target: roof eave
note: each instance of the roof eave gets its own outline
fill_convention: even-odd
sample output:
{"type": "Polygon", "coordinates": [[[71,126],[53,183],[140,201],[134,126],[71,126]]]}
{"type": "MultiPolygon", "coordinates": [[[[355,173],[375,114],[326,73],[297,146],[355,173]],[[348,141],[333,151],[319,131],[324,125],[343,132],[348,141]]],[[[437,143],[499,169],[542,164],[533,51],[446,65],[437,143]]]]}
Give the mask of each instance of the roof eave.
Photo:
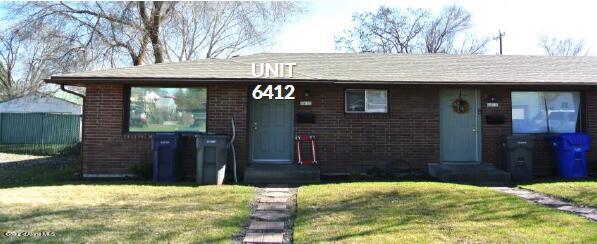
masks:
{"type": "MultiPolygon", "coordinates": [[[[251,83],[266,82],[270,83],[274,82],[278,82],[282,79],[276,79],[268,78],[270,79],[256,78],[196,78],[174,77],[83,77],[61,76],[54,76],[44,80],[47,83],[70,85],[93,84],[115,83],[122,84],[138,84],[142,83],[147,84],[162,84],[165,82],[172,84],[178,83],[179,84],[216,83],[225,82],[231,84],[240,83],[244,84],[251,83]]],[[[305,83],[333,83],[332,80],[297,79],[287,79],[288,82],[305,83]]]]}
{"type": "Polygon", "coordinates": [[[573,81],[551,82],[544,82],[494,81],[400,81],[396,80],[390,81],[373,81],[351,80],[335,80],[313,79],[278,79],[246,78],[187,78],[181,77],[177,78],[173,77],[83,77],[61,76],[54,76],[44,80],[47,83],[66,85],[105,84],[147,85],[161,85],[166,83],[174,85],[195,84],[220,84],[224,82],[227,84],[253,84],[261,82],[270,83],[274,83],[282,81],[289,83],[331,84],[352,84],[357,85],[361,84],[378,85],[539,85],[543,86],[548,85],[573,85],[578,86],[597,85],[597,81],[593,82],[589,81],[583,82],[573,81]]]}

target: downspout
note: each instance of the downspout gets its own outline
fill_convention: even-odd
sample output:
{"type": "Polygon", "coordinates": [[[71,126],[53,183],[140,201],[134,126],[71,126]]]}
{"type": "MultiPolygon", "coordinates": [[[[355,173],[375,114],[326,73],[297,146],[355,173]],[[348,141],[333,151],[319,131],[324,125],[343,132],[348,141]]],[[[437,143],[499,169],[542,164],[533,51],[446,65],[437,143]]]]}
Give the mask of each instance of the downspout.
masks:
{"type": "Polygon", "coordinates": [[[82,98],[83,99],[85,99],[85,95],[79,93],[66,89],[64,84],[61,84],[60,87],[61,90],[70,94],[72,94],[82,98]]]}
{"type": "Polygon", "coordinates": [[[83,101],[83,105],[81,118],[80,123],[81,128],[80,139],[80,159],[81,167],[79,173],[80,177],[83,177],[83,144],[85,127],[83,121],[84,121],[85,113],[85,108],[84,110],[85,102],[85,95],[66,89],[64,84],[60,84],[60,90],[61,90],[67,93],[80,97],[83,101]]]}

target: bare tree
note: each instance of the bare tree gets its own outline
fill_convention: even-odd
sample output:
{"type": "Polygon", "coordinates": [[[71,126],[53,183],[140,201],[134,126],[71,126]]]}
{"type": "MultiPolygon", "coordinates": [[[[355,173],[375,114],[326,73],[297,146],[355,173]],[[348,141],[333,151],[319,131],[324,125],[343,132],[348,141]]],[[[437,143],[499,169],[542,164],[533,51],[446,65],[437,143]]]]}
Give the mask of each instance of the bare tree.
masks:
{"type": "Polygon", "coordinates": [[[164,7],[164,2],[158,1],[151,2],[153,6],[148,17],[147,8],[145,2],[141,1],[138,3],[138,7],[143,27],[142,29],[144,33],[151,41],[154,55],[155,63],[164,63],[164,49],[162,46],[160,35],[160,31],[163,21],[167,18],[174,8],[175,2],[168,3],[166,7],[164,7]]]}
{"type": "Polygon", "coordinates": [[[336,37],[336,44],[337,48],[357,52],[399,53],[410,53],[415,52],[418,48],[419,43],[415,40],[424,29],[426,20],[430,14],[427,10],[419,9],[408,9],[405,11],[395,8],[389,8],[382,5],[375,14],[374,12],[355,13],[352,18],[355,25],[353,29],[345,31],[344,36],[336,37]]]}
{"type": "Polygon", "coordinates": [[[72,30],[72,37],[80,39],[87,49],[92,50],[97,59],[113,67],[124,61],[127,56],[131,64],[138,65],[149,62],[161,63],[167,60],[185,60],[201,57],[216,57],[222,55],[229,55],[240,50],[261,45],[270,39],[277,28],[295,14],[302,11],[302,4],[294,2],[142,2],[39,2],[15,3],[11,5],[11,11],[19,11],[18,16],[25,16],[20,23],[43,23],[47,25],[64,26],[72,30]],[[153,59],[147,59],[148,53],[153,53],[153,59]]]}
{"type": "Polygon", "coordinates": [[[162,24],[173,8],[174,2],[152,2],[149,7],[143,2],[29,2],[27,3],[16,3],[11,6],[12,10],[19,12],[19,16],[25,16],[21,21],[21,25],[36,23],[48,26],[59,26],[71,30],[71,36],[81,39],[86,48],[98,50],[98,54],[108,59],[110,64],[114,65],[122,60],[122,54],[126,54],[130,59],[133,65],[143,64],[147,52],[153,51],[154,62],[163,62],[163,50],[159,36],[162,24]],[[148,47],[151,42],[153,48],[148,47]]]}
{"type": "Polygon", "coordinates": [[[395,8],[380,7],[376,12],[357,13],[353,16],[354,28],[346,31],[344,35],[336,38],[336,48],[356,52],[404,53],[445,53],[468,54],[479,54],[484,52],[489,38],[478,38],[466,32],[471,28],[471,15],[464,9],[456,5],[447,7],[437,16],[432,15],[428,9],[409,9],[405,11],[395,8]]]}
{"type": "Polygon", "coordinates": [[[168,59],[178,61],[197,59],[202,57],[209,58],[224,56],[229,56],[243,49],[260,46],[267,43],[280,27],[293,15],[302,11],[302,6],[294,2],[182,2],[177,5],[165,27],[162,37],[168,59]]]}
{"type": "Polygon", "coordinates": [[[268,42],[278,28],[295,14],[302,11],[302,5],[294,2],[16,2],[14,3],[0,3],[0,8],[11,13],[11,18],[2,19],[0,27],[0,63],[4,68],[0,91],[10,96],[14,96],[41,89],[44,84],[42,79],[52,74],[94,69],[99,68],[185,60],[207,57],[227,56],[248,48],[258,47],[268,42]]]}
{"type": "Polygon", "coordinates": [[[491,38],[487,37],[481,38],[475,36],[471,34],[464,35],[459,45],[451,44],[452,48],[446,52],[452,54],[482,54],[486,52],[486,48],[491,38]]]}
{"type": "Polygon", "coordinates": [[[0,82],[2,82],[6,80],[7,80],[7,73],[5,68],[2,62],[0,62],[0,82]]]}
{"type": "Polygon", "coordinates": [[[447,53],[451,47],[449,45],[456,35],[460,32],[469,28],[470,28],[471,17],[469,13],[461,7],[454,5],[444,9],[444,11],[438,16],[431,20],[425,34],[425,45],[427,53],[447,53]]]}
{"type": "Polygon", "coordinates": [[[40,90],[41,87],[45,85],[41,80],[51,74],[64,72],[86,70],[90,63],[88,59],[89,56],[84,46],[78,39],[70,37],[65,33],[64,28],[42,25],[38,23],[31,23],[26,25],[17,25],[0,32],[0,63],[3,68],[3,77],[0,82],[0,91],[6,97],[12,97],[40,90]]]}
{"type": "Polygon", "coordinates": [[[569,38],[568,39],[564,39],[550,38],[544,35],[539,37],[539,46],[544,49],[546,54],[552,56],[568,56],[587,55],[589,50],[585,50],[584,40],[577,40],[569,38]]]}
{"type": "Polygon", "coordinates": [[[3,77],[0,81],[0,90],[2,97],[9,98],[13,97],[19,93],[17,83],[14,78],[15,68],[16,70],[19,55],[22,46],[21,43],[22,35],[17,31],[8,32],[0,33],[0,64],[3,69],[3,77]]]}
{"type": "Polygon", "coordinates": [[[437,16],[433,18],[428,24],[425,31],[425,53],[446,53],[469,54],[477,54],[485,52],[485,47],[489,40],[489,38],[478,39],[470,34],[462,37],[462,40],[457,40],[458,35],[468,30],[472,26],[470,13],[460,6],[454,5],[447,7],[437,16]],[[459,46],[454,43],[458,41],[462,41],[459,46]]]}

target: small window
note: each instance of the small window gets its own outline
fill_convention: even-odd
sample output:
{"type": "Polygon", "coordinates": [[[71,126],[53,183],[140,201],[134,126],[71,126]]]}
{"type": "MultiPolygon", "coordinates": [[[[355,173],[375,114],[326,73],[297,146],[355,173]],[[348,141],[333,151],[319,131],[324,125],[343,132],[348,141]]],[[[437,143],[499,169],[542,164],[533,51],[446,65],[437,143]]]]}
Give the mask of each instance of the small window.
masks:
{"type": "Polygon", "coordinates": [[[381,89],[347,89],[345,93],[345,111],[348,113],[388,113],[388,105],[387,90],[381,89]]]}
{"type": "Polygon", "coordinates": [[[130,87],[128,132],[176,132],[180,131],[189,132],[206,132],[206,96],[207,90],[204,88],[171,88],[149,87],[130,87]]]}
{"type": "Polygon", "coordinates": [[[551,92],[512,92],[512,123],[513,133],[572,133],[577,131],[579,118],[580,104],[580,96],[579,92],[551,92]]]}

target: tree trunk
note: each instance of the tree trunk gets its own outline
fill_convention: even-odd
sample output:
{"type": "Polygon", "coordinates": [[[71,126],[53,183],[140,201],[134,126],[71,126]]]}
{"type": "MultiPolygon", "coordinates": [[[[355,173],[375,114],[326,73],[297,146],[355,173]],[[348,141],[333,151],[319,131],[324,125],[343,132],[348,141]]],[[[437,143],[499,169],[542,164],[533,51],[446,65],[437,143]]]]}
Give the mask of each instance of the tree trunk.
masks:
{"type": "Polygon", "coordinates": [[[153,2],[152,19],[150,27],[148,29],[150,38],[154,52],[155,63],[163,63],[164,61],[163,53],[163,49],[159,35],[159,30],[161,23],[161,11],[163,2],[153,2]]]}
{"type": "Polygon", "coordinates": [[[163,2],[153,2],[153,7],[151,11],[151,16],[147,16],[145,2],[141,1],[139,4],[139,11],[144,27],[145,35],[148,36],[152,44],[154,55],[155,63],[163,63],[164,59],[163,54],[163,49],[159,35],[159,30],[162,18],[161,13],[163,2]]]}

